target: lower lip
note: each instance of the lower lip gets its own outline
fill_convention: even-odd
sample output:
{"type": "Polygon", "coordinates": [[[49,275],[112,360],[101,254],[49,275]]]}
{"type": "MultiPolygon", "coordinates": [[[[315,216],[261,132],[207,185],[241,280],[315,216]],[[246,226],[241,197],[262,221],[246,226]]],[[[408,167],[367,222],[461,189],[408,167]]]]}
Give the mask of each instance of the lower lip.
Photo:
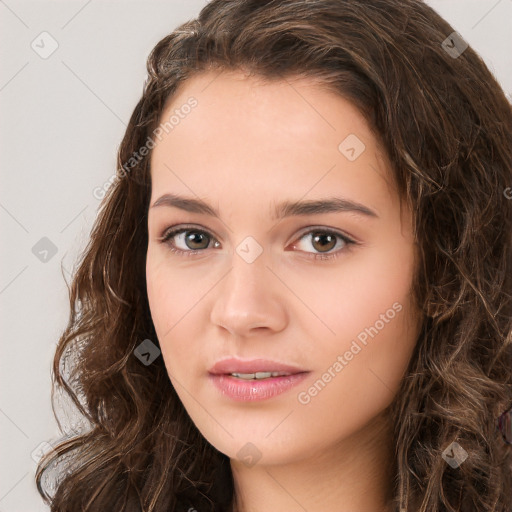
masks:
{"type": "Polygon", "coordinates": [[[209,378],[213,383],[223,394],[236,401],[255,401],[268,399],[283,393],[302,382],[307,376],[309,372],[304,372],[291,375],[258,380],[244,380],[229,375],[209,374],[209,378]]]}

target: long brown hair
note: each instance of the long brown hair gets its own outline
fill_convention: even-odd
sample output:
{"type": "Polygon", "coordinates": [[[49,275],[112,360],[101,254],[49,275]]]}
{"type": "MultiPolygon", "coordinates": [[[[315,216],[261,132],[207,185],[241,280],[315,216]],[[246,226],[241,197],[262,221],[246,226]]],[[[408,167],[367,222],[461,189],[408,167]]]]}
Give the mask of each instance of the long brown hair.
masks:
{"type": "Polygon", "coordinates": [[[295,76],[309,77],[352,102],[365,116],[389,155],[400,197],[412,207],[420,260],[413,284],[414,296],[423,313],[422,327],[410,364],[390,410],[394,419],[395,463],[394,503],[397,509],[412,512],[510,512],[512,508],[512,451],[496,430],[496,417],[512,406],[512,203],[504,192],[512,186],[512,109],[494,76],[471,47],[466,47],[451,26],[421,0],[211,0],[195,19],[183,24],[159,42],[148,57],[148,78],[141,98],[132,115],[118,153],[117,175],[104,198],[87,246],[76,267],[70,290],[71,315],[57,347],[53,367],[54,388],[66,392],[89,423],[89,429],[61,438],[51,454],[41,460],[36,476],[39,491],[54,511],[127,511],[229,510],[234,490],[229,460],[206,441],[190,419],[171,384],[161,356],[146,367],[133,353],[146,338],[159,346],[148,306],[145,276],[148,204],[150,193],[149,153],[141,158],[140,148],[149,146],[166,104],[186,78],[205,70],[242,69],[265,80],[283,80],[295,76]],[[441,455],[451,442],[457,442],[469,456],[459,467],[452,468],[441,455]]]}

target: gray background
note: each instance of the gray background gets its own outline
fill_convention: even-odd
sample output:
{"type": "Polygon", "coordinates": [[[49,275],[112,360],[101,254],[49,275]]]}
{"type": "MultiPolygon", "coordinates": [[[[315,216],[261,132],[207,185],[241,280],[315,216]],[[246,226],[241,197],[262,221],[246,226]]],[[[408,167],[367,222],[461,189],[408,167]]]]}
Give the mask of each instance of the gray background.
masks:
{"type": "MultiPolygon", "coordinates": [[[[68,320],[68,295],[64,278],[68,281],[76,258],[84,248],[100,202],[93,191],[107,182],[115,171],[116,153],[131,113],[141,93],[145,76],[145,59],[154,45],[180,23],[197,15],[206,0],[160,1],[29,1],[0,0],[0,100],[1,160],[0,227],[2,237],[0,291],[2,337],[0,363],[0,512],[47,511],[34,485],[35,462],[31,458],[60,436],[50,404],[51,379],[50,368],[57,341],[68,320]],[[56,51],[47,57],[53,45],[58,44],[56,51]]],[[[512,0],[429,0],[430,4],[480,53],[511,98],[512,87],[512,0]]]]}

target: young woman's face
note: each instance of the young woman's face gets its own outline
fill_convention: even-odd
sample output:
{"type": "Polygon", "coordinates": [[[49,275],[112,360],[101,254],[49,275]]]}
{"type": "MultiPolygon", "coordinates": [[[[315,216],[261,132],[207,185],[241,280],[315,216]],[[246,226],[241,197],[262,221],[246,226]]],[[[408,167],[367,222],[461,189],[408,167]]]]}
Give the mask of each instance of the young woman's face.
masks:
{"type": "Polygon", "coordinates": [[[420,321],[411,299],[415,247],[410,213],[404,205],[402,218],[389,164],[361,114],[352,104],[305,79],[264,84],[237,72],[199,74],[185,82],[166,109],[151,158],[152,189],[148,220],[147,289],[152,317],[171,382],[194,423],[209,442],[231,458],[271,464],[297,460],[325,451],[375,424],[395,395],[415,344],[420,321]],[[250,381],[228,373],[265,373],[275,371],[293,374],[250,381]],[[218,374],[212,375],[214,364],[230,358],[229,366],[217,367],[218,374]],[[184,230],[168,237],[171,230],[184,230]]]}

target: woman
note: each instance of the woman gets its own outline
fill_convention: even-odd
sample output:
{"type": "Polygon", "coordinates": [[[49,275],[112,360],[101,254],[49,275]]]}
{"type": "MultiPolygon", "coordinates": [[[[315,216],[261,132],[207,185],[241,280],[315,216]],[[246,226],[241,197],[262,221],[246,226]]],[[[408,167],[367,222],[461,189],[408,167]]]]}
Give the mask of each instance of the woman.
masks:
{"type": "Polygon", "coordinates": [[[262,511],[512,511],[512,458],[505,425],[512,402],[511,347],[512,205],[505,192],[512,185],[512,111],[502,90],[480,58],[444,20],[419,0],[327,1],[212,1],[193,19],[159,42],[148,59],[148,79],[119,150],[117,178],[109,189],[71,287],[71,318],[53,361],[56,384],[71,395],[92,428],[60,443],[41,464],[36,477],[39,489],[54,511],[167,511],[171,510],[262,511]],[[55,472],[55,496],[48,496],[40,482],[46,470],[55,472]]]}

